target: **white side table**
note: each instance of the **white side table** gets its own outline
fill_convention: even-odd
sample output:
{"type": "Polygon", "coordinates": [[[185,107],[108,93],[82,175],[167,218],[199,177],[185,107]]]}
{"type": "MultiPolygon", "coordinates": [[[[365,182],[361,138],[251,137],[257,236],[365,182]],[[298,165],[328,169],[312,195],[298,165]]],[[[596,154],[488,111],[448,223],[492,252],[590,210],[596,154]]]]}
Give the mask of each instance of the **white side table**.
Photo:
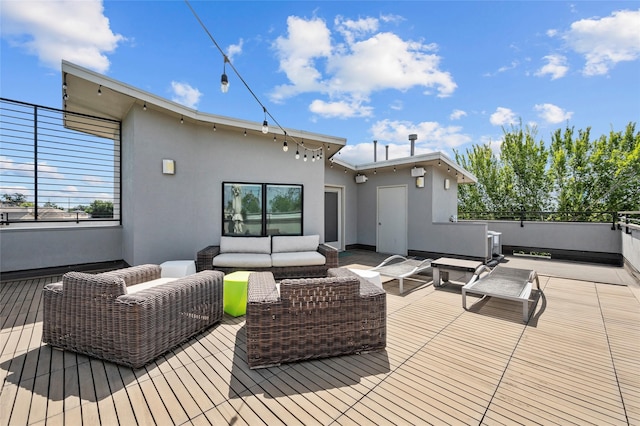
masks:
{"type": "Polygon", "coordinates": [[[349,270],[360,276],[375,285],[379,288],[384,290],[381,280],[379,272],[367,270],[357,269],[353,269],[349,268],[349,270]]]}
{"type": "Polygon", "coordinates": [[[195,262],[192,260],[175,260],[173,261],[166,261],[161,264],[161,278],[179,278],[196,273],[195,262]]]}

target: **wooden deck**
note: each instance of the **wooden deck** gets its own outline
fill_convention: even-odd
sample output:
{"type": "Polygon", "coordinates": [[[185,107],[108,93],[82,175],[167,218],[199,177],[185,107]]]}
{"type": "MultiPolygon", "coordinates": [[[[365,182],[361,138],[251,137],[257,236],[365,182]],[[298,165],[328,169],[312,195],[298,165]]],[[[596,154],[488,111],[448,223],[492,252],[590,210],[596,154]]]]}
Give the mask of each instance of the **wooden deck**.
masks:
{"type": "Polygon", "coordinates": [[[222,323],[177,348],[143,369],[134,370],[41,345],[42,313],[41,287],[59,277],[36,278],[1,283],[0,344],[0,421],[1,425],[52,424],[196,424],[272,425],[433,424],[640,424],[640,303],[629,287],[541,276],[542,295],[529,325],[521,323],[521,303],[469,297],[470,311],[462,310],[459,286],[435,289],[427,284],[405,281],[405,294],[399,296],[397,280],[384,283],[388,294],[388,341],[386,351],[290,364],[267,369],[249,370],[246,363],[244,320],[225,317],[222,323]]]}

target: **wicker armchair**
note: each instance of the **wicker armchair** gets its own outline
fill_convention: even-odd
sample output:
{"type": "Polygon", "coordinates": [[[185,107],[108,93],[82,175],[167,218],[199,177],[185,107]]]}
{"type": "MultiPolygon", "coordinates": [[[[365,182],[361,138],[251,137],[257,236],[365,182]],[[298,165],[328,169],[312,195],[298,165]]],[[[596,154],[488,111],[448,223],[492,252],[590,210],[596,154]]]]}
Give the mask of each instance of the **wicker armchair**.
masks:
{"type": "Polygon", "coordinates": [[[43,343],[135,368],[141,367],[189,338],[221,320],[223,315],[223,273],[216,271],[207,271],[173,280],[160,278],[160,265],[143,265],[95,275],[76,272],[64,274],[62,282],[46,285],[43,291],[43,343]],[[128,294],[127,286],[144,285],[142,290],[128,294]],[[159,280],[159,285],[150,285],[152,280],[159,280]]]}
{"type": "Polygon", "coordinates": [[[282,280],[278,291],[272,272],[253,273],[249,276],[246,326],[248,363],[250,368],[268,367],[287,362],[380,350],[386,347],[386,292],[342,267],[328,270],[329,277],[321,278],[293,279],[282,280]]]}

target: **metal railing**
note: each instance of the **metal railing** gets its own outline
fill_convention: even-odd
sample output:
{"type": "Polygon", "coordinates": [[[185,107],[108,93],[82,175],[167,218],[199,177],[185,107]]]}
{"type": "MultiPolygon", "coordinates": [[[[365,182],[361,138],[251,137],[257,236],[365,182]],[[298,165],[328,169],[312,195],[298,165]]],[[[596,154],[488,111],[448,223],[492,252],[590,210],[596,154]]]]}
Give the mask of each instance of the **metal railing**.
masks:
{"type": "Polygon", "coordinates": [[[625,228],[625,234],[631,234],[633,229],[640,230],[640,211],[622,211],[618,213],[618,220],[617,224],[619,229],[625,228]]]}
{"type": "Polygon", "coordinates": [[[581,222],[604,223],[611,223],[612,229],[616,229],[616,225],[618,221],[618,212],[593,211],[581,212],[557,211],[518,211],[504,212],[490,211],[488,212],[458,212],[458,218],[462,220],[491,220],[514,221],[520,221],[520,226],[523,227],[525,222],[581,222]]]}
{"type": "Polygon", "coordinates": [[[104,221],[121,221],[121,181],[120,177],[121,159],[121,122],[27,103],[0,97],[0,226],[15,223],[40,223],[63,222],[74,223],[104,221]]]}

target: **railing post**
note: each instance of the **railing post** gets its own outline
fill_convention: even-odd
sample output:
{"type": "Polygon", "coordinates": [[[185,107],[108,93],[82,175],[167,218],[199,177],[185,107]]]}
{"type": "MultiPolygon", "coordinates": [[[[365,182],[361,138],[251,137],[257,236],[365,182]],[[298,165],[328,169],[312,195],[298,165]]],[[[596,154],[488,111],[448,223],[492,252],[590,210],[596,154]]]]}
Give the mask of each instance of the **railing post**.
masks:
{"type": "Polygon", "coordinates": [[[38,221],[39,217],[38,212],[38,109],[36,105],[34,105],[34,168],[34,221],[38,221]]]}
{"type": "Polygon", "coordinates": [[[611,212],[612,220],[612,230],[615,230],[616,228],[615,224],[616,224],[617,213],[615,212],[611,212]]]}
{"type": "Polygon", "coordinates": [[[524,210],[521,211],[520,220],[520,226],[523,227],[524,227],[524,210]]]}

